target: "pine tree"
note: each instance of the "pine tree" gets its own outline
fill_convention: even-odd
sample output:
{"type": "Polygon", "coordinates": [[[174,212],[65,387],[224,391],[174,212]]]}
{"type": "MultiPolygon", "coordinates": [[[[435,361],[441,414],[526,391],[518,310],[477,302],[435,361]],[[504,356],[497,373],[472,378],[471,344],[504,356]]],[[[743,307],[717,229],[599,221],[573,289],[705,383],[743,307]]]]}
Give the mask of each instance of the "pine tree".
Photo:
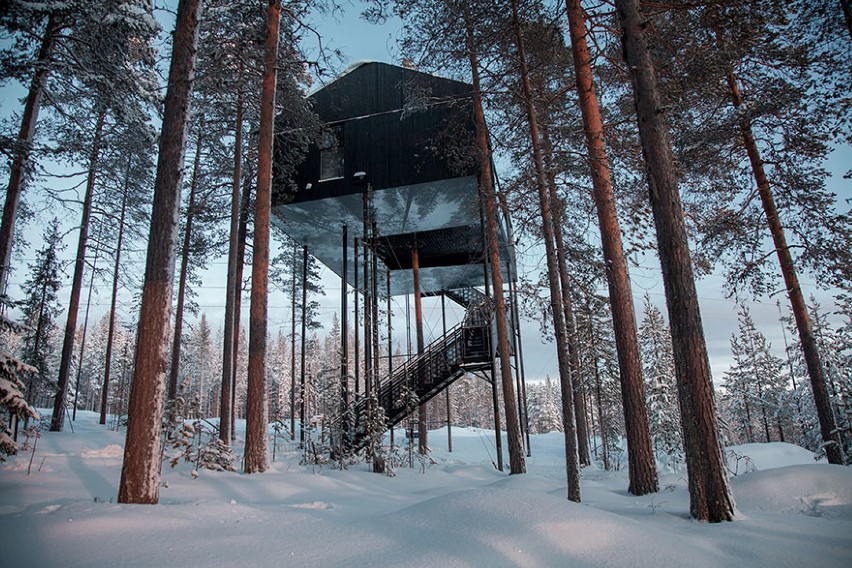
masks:
{"type": "Polygon", "coordinates": [[[756,327],[746,306],[740,306],[738,312],[738,333],[731,336],[731,346],[734,362],[723,378],[723,391],[721,398],[725,404],[740,442],[754,442],[762,439],[766,442],[784,437],[783,424],[786,389],[784,376],[781,371],[783,362],[771,353],[771,347],[762,333],[756,327]]]}
{"type": "Polygon", "coordinates": [[[646,384],[646,401],[655,452],[657,459],[663,461],[671,471],[678,471],[683,459],[683,445],[677,397],[677,388],[673,354],[670,334],[659,309],[651,303],[650,295],[646,294],[644,298],[643,311],[643,320],[639,330],[639,340],[646,384]]]}
{"type": "Polygon", "coordinates": [[[542,386],[543,394],[536,423],[537,433],[562,432],[560,400],[557,385],[547,376],[542,386]]]}
{"type": "Polygon", "coordinates": [[[248,394],[245,456],[244,473],[264,472],[268,465],[266,379],[267,305],[271,187],[274,130],[274,112],[276,95],[279,30],[281,15],[281,0],[270,0],[268,4],[266,46],[264,66],[260,129],[258,144],[258,176],[254,222],[255,230],[253,252],[249,342],[248,394]]]}
{"type": "Polygon", "coordinates": [[[20,333],[24,331],[23,327],[0,314],[0,462],[5,461],[5,456],[16,454],[19,447],[14,437],[18,422],[31,419],[36,420],[40,417],[33,407],[27,402],[24,394],[25,386],[19,375],[24,373],[33,374],[38,371],[14,356],[9,351],[6,342],[9,333],[20,333]],[[14,425],[14,430],[9,426],[14,425]]]}
{"type": "Polygon", "coordinates": [[[57,392],[51,422],[51,431],[61,431],[72,360],[77,318],[90,230],[92,209],[98,175],[103,167],[103,151],[113,124],[145,124],[148,119],[146,104],[155,100],[157,86],[153,81],[153,51],[150,45],[159,28],[147,12],[152,8],[141,0],[130,2],[110,0],[96,5],[83,5],[83,16],[75,21],[68,56],[73,65],[58,67],[55,74],[58,83],[52,86],[52,102],[58,105],[57,121],[53,129],[62,135],[58,141],[59,153],[67,155],[69,160],[85,162],[86,177],[76,255],[58,378],[57,392]],[[62,112],[63,107],[75,107],[75,113],[62,112]]]}
{"type": "Polygon", "coordinates": [[[826,190],[827,171],[822,164],[835,143],[848,143],[851,136],[848,67],[852,46],[848,41],[837,42],[840,18],[827,17],[819,3],[791,2],[785,3],[758,0],[715,3],[697,10],[677,10],[659,22],[669,48],[659,53],[667,58],[670,105],[681,118],[679,133],[692,157],[681,156],[681,164],[700,164],[696,169],[714,170],[722,162],[737,183],[719,184],[696,175],[696,216],[707,258],[726,265],[730,289],[739,290],[746,286],[761,294],[777,287],[776,257],[797,325],[829,461],[841,463],[840,453],[831,443],[834,427],[826,381],[800,281],[802,270],[814,273],[825,285],[846,286],[852,279],[849,241],[852,236],[852,220],[838,208],[837,197],[826,190]],[[721,194],[706,188],[721,185],[721,194]]]}
{"type": "MultiPolygon", "coordinates": [[[[848,463],[852,454],[852,398],[852,368],[848,343],[844,344],[843,332],[831,326],[827,317],[818,303],[811,296],[810,303],[810,312],[814,327],[814,332],[820,352],[825,354],[823,362],[831,407],[836,425],[836,432],[833,437],[840,448],[844,463],[848,463]]],[[[848,311],[845,315],[848,329],[848,311]]]]}
{"type": "Polygon", "coordinates": [[[185,145],[185,129],[189,107],[201,4],[200,0],[180,0],[178,9],[160,144],[145,281],[142,294],[141,312],[129,409],[129,419],[118,501],[124,503],[154,504],[158,502],[159,476],[159,446],[169,321],[174,268],[178,206],[185,145]]]}
{"type": "Polygon", "coordinates": [[[22,71],[30,76],[30,84],[17,136],[11,156],[13,156],[0,229],[0,296],[5,294],[14,235],[14,225],[18,216],[18,207],[24,186],[27,163],[30,158],[44,90],[53,63],[55,47],[62,28],[65,15],[61,10],[42,12],[39,6],[21,2],[13,2],[4,7],[0,24],[4,29],[16,33],[12,49],[4,50],[0,58],[3,62],[3,78],[14,76],[21,78],[22,71]],[[30,37],[42,37],[34,60],[29,64],[23,63],[20,53],[32,51],[32,46],[28,45],[30,37]],[[31,33],[33,26],[37,29],[44,25],[43,29],[31,33]]]}
{"type": "Polygon", "coordinates": [[[25,399],[30,404],[45,404],[54,391],[54,384],[51,380],[55,369],[50,365],[54,348],[52,334],[57,328],[57,318],[62,312],[59,302],[58,293],[62,285],[62,268],[58,257],[64,247],[59,229],[59,221],[55,217],[43,233],[43,246],[36,252],[35,261],[30,266],[30,275],[22,287],[25,298],[18,303],[21,310],[26,330],[23,336],[21,358],[36,371],[27,377],[25,399]]]}
{"type": "Polygon", "coordinates": [[[673,154],[655,70],[645,35],[644,19],[637,0],[615,0],[621,26],[625,58],[630,71],[642,147],[648,176],[650,200],[654,216],[673,341],[690,492],[690,514],[698,519],[719,522],[732,519],[734,506],[727,478],[719,439],[712,382],[697,297],[673,154]]]}

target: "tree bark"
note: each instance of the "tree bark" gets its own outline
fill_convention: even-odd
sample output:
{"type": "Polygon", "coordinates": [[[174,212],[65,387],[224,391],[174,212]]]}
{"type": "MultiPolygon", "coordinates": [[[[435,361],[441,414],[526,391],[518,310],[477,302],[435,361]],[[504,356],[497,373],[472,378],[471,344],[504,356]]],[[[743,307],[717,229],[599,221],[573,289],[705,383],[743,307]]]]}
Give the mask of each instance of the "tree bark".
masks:
{"type": "Polygon", "coordinates": [[[547,129],[542,128],[542,137],[547,165],[547,173],[548,191],[554,216],[553,229],[557,255],[557,263],[559,270],[559,278],[562,296],[567,342],[567,346],[570,368],[574,402],[575,421],[577,430],[578,458],[580,466],[590,465],[591,461],[589,453],[585,398],[583,394],[582,369],[579,358],[579,349],[577,344],[576,327],[574,320],[571,281],[568,270],[562,226],[563,215],[556,192],[555,173],[549,158],[553,154],[547,129]]]}
{"type": "MultiPolygon", "coordinates": [[[[773,241],[798,331],[811,384],[823,443],[829,464],[844,464],[841,447],[836,438],[836,427],[819,352],[811,321],[792,257],[756,141],[748,117],[743,115],[740,121],[740,131],[749,159],[755,181],[773,241]]],[[[734,71],[729,68],[727,78],[734,107],[738,108],[744,103],[734,71]]]]}
{"type": "Polygon", "coordinates": [[[118,499],[120,503],[154,504],[158,502],[160,471],[160,438],[164,382],[167,363],[169,330],[181,185],[185,148],[187,118],[189,111],[201,7],[201,0],[180,0],[178,8],[161,134],[150,232],[129,406],[129,419],[118,499]]]}
{"type": "Polygon", "coordinates": [[[480,200],[484,207],[486,246],[491,272],[492,296],[494,300],[494,314],[496,319],[497,347],[500,360],[500,370],[510,464],[510,474],[526,473],[524,452],[520,428],[520,423],[510,360],[510,352],[507,311],[498,240],[497,211],[491,164],[491,157],[482,105],[477,61],[477,67],[471,61],[474,78],[474,117],[480,162],[479,190],[480,200]]]}
{"type": "MultiPolygon", "coordinates": [[[[240,186],[242,174],[243,99],[242,90],[240,86],[237,96],[234,142],[234,164],[232,182],[231,207],[228,262],[226,288],[225,316],[224,323],[222,379],[220,398],[220,411],[219,438],[226,445],[230,445],[231,409],[234,403],[231,391],[235,368],[234,362],[235,306],[238,288],[240,284],[237,280],[237,263],[240,205],[240,186]]],[[[237,75],[242,78],[242,61],[240,58],[240,70],[237,75]]]]}
{"type": "Polygon", "coordinates": [[[238,231],[238,250],[237,254],[236,283],[234,307],[233,363],[233,374],[231,384],[231,396],[232,402],[230,411],[231,435],[232,440],[236,437],[236,381],[238,372],[239,350],[241,331],[241,300],[243,276],[247,243],[249,209],[251,197],[251,176],[246,174],[243,184],[240,207],[240,215],[238,231]]]}
{"type": "Polygon", "coordinates": [[[590,56],[586,39],[585,17],[579,0],[568,0],[567,8],[577,89],[586,138],[593,186],[593,196],[597,210],[607,278],[619,367],[629,466],[629,492],[635,495],[657,492],[659,488],[649,427],[631,286],[626,258],[624,253],[604,134],[602,118],[594,84],[590,56]]]}
{"type": "Polygon", "coordinates": [[[95,181],[104,123],[106,114],[105,110],[99,110],[89,157],[88,171],[76,257],[63,343],[59,370],[57,391],[51,421],[50,430],[55,432],[62,431],[65,414],[65,400],[67,396],[70,368],[72,361],[76,327],[85,261],[95,181]]]}
{"type": "Polygon", "coordinates": [[[268,464],[266,381],[266,359],[269,245],[272,168],[279,31],[281,4],[280,0],[269,0],[267,14],[267,28],[258,148],[258,179],[256,193],[249,338],[248,382],[245,455],[244,473],[264,472],[268,464]]]}
{"type": "Polygon", "coordinates": [[[17,209],[23,187],[24,174],[34,138],[41,100],[50,69],[50,63],[56,40],[62,26],[60,19],[56,14],[51,14],[48,19],[41,45],[37,56],[35,69],[26,100],[10,169],[10,175],[0,227],[0,295],[5,294],[11,257],[11,253],[17,209]]]}
{"type": "Polygon", "coordinates": [[[188,198],[186,218],[182,247],[178,283],[177,303],[175,311],[175,319],[172,343],[170,372],[167,393],[167,400],[175,400],[177,396],[180,368],[180,358],[182,339],[183,318],[190,251],[193,221],[195,214],[195,198],[196,198],[201,157],[202,139],[204,127],[204,121],[202,116],[199,127],[196,143],[196,152],[190,184],[190,192],[188,198]]]}
{"type": "Polygon", "coordinates": [[[120,260],[124,233],[124,229],[132,162],[132,157],[129,157],[125,178],[125,184],[120,213],[114,265],[110,311],[105,358],[105,363],[100,410],[99,424],[105,425],[107,415],[113,346],[115,326],[115,312],[117,300],[120,260]]]}
{"type": "MultiPolygon", "coordinates": [[[[79,350],[78,364],[76,372],[74,401],[72,415],[72,421],[76,421],[76,417],[79,400],[80,386],[87,334],[93,288],[94,280],[96,273],[97,263],[100,253],[100,243],[98,242],[96,247],[94,253],[90,278],[90,283],[88,289],[86,307],[84,318],[80,349],[79,350]]],[[[100,241],[100,236],[101,230],[99,230],[98,241],[100,241]]]]}
{"type": "MultiPolygon", "coordinates": [[[[415,234],[415,243],[413,241],[411,250],[414,296],[416,339],[417,353],[418,357],[424,353],[424,338],[422,320],[422,309],[420,285],[419,250],[415,234]]],[[[418,407],[418,452],[425,455],[428,451],[428,412],[426,403],[420,403],[418,407]]]]}
{"type": "Polygon", "coordinates": [[[644,38],[643,23],[637,0],[616,0],[615,4],[620,18],[625,57],[631,74],[641,142],[649,181],[649,192],[656,230],[671,329],[689,483],[691,515],[700,520],[718,522],[734,519],[734,505],[728,482],[719,438],[712,381],[692,268],[682,207],[677,185],[677,176],[651,56],[644,38]]]}
{"type": "Polygon", "coordinates": [[[570,374],[570,362],[567,350],[567,336],[564,318],[564,307],[559,279],[558,262],[555,246],[553,227],[553,218],[547,188],[546,176],[541,149],[537,115],[530,82],[526,59],[526,54],[518,16],[518,1],[512,0],[513,18],[524,97],[525,108],[529,125],[536,175],[536,184],[541,211],[542,227],[545,243],[548,280],[551,298],[550,302],[557,348],[557,357],[562,395],[563,424],[566,450],[566,467],[568,500],[580,502],[579,470],[573,397],[573,387],[570,374]]]}

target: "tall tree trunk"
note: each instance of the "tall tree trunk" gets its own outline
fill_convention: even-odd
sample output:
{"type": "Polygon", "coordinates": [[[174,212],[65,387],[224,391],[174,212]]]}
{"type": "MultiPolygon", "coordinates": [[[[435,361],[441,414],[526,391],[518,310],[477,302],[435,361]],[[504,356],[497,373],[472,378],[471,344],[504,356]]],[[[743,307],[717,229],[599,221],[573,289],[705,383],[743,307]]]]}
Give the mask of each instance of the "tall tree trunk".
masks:
{"type": "Polygon", "coordinates": [[[677,185],[677,176],[651,56],[644,38],[643,23],[637,0],[616,0],[615,4],[620,18],[625,57],[631,74],[641,142],[649,181],[649,192],[656,230],[671,329],[689,483],[691,516],[712,522],[732,520],[734,505],[728,482],[719,438],[712,381],[692,268],[682,207],[677,185]]]}
{"type": "Polygon", "coordinates": [[[11,253],[17,209],[23,187],[24,174],[34,138],[42,95],[47,81],[51,65],[51,59],[56,40],[62,27],[60,19],[56,14],[50,14],[35,64],[35,69],[26,100],[10,169],[10,175],[0,227],[0,295],[5,294],[10,265],[11,253]]]}
{"type": "MultiPolygon", "coordinates": [[[[238,371],[240,338],[241,334],[241,301],[243,276],[247,243],[249,210],[251,197],[252,175],[245,175],[244,179],[240,207],[240,215],[238,231],[238,246],[236,276],[236,285],[234,307],[233,377],[231,383],[231,437],[233,440],[236,436],[236,382],[238,371]]],[[[252,159],[249,153],[248,160],[252,159]]]]}
{"type": "MultiPolygon", "coordinates": [[[[740,121],[740,131],[749,159],[767,222],[775,247],[800,339],[815,402],[822,440],[829,463],[836,464],[843,464],[842,451],[837,439],[835,421],[830,404],[824,372],[810,318],[784,231],[750,122],[747,116],[743,115],[740,121]]],[[[738,108],[744,103],[734,71],[729,68],[727,77],[734,107],[738,108]]]]}
{"type": "Polygon", "coordinates": [[[754,443],[753,423],[749,402],[749,395],[744,388],[743,393],[743,400],[744,408],[746,416],[746,425],[747,443],[754,443]]]}
{"type": "MultiPolygon", "coordinates": [[[[234,355],[235,317],[237,290],[240,284],[237,280],[237,264],[240,203],[240,186],[242,175],[243,98],[241,85],[237,94],[234,142],[234,162],[232,182],[230,227],[224,326],[222,378],[220,398],[220,411],[219,438],[226,445],[230,445],[231,410],[234,403],[231,390],[235,375],[234,355]]],[[[240,68],[238,74],[241,83],[243,72],[242,60],[240,57],[240,68]]]]}
{"type": "Polygon", "coordinates": [[[72,416],[72,421],[76,421],[76,416],[79,402],[80,386],[87,334],[93,288],[94,280],[96,273],[97,263],[100,253],[100,235],[102,231],[99,230],[97,238],[98,242],[96,247],[94,253],[90,278],[90,282],[87,293],[87,299],[82,332],[75,383],[75,392],[72,416]]]}
{"type": "MultiPolygon", "coordinates": [[[[424,339],[422,319],[422,311],[420,277],[419,258],[419,250],[415,234],[415,241],[412,245],[411,249],[414,296],[416,340],[417,352],[418,357],[424,353],[424,339]]],[[[419,403],[418,410],[418,449],[419,453],[426,454],[428,450],[428,411],[426,403],[419,403]]],[[[418,382],[422,381],[424,377],[419,377],[418,382]]]]}
{"type": "MultiPolygon", "coordinates": [[[[298,245],[294,243],[291,266],[291,326],[290,377],[291,381],[290,400],[290,410],[291,440],[295,440],[296,394],[296,309],[297,301],[296,297],[297,291],[297,269],[296,264],[298,245]]],[[[357,274],[358,270],[356,259],[355,273],[357,274]]],[[[300,441],[303,441],[302,434],[300,434],[300,441]]]]}
{"type": "Polygon", "coordinates": [[[85,259],[93,196],[104,123],[106,114],[105,110],[99,110],[89,157],[88,171],[74,271],[59,370],[57,391],[51,420],[50,431],[62,431],[65,414],[65,400],[67,395],[70,370],[72,360],[80,296],[82,288],[82,280],[85,267],[85,259]]]}
{"type": "Polygon", "coordinates": [[[181,256],[178,283],[177,304],[176,303],[174,330],[172,341],[171,361],[167,392],[167,400],[175,400],[177,396],[180,367],[180,359],[184,310],[188,269],[191,245],[192,229],[195,212],[195,201],[197,190],[201,158],[202,139],[204,128],[204,120],[202,115],[198,129],[196,144],[196,150],[190,184],[190,192],[188,198],[184,236],[181,251],[181,256]]]}
{"type": "Polygon", "coordinates": [[[589,454],[585,399],[583,395],[583,387],[573,310],[573,304],[571,286],[571,281],[568,270],[562,224],[564,216],[563,208],[557,195],[555,178],[556,173],[552,163],[552,147],[547,129],[542,127],[542,139],[547,171],[548,192],[554,217],[553,229],[557,255],[557,263],[559,270],[559,278],[562,297],[567,339],[567,345],[574,399],[575,422],[577,427],[578,459],[581,466],[591,465],[591,460],[589,454]]]}
{"type": "MultiPolygon", "coordinates": [[[[39,304],[39,315],[37,321],[35,332],[32,344],[33,346],[33,353],[37,353],[41,342],[42,335],[44,331],[44,323],[45,303],[47,292],[48,282],[44,279],[41,290],[41,298],[39,304]]],[[[34,394],[33,390],[36,374],[34,373],[29,373],[26,398],[27,403],[34,407],[34,394]]]]}
{"type": "Polygon", "coordinates": [[[267,304],[272,167],[279,31],[281,4],[280,0],[268,0],[267,29],[258,149],[258,171],[255,210],[250,319],[246,440],[244,473],[263,472],[268,466],[266,376],[267,304]]]}
{"type": "Polygon", "coordinates": [[[110,380],[115,324],[115,312],[117,300],[120,260],[125,227],[125,220],[131,172],[132,160],[132,155],[128,160],[124,189],[119,220],[114,266],[109,320],[105,358],[105,363],[100,410],[99,424],[106,425],[110,380]]]}
{"type": "Polygon", "coordinates": [[[553,217],[547,190],[546,175],[540,143],[540,136],[537,117],[527,65],[525,48],[518,15],[518,1],[512,0],[514,29],[518,50],[518,56],[526,110],[530,131],[536,175],[536,184],[541,212],[543,234],[545,242],[547,269],[551,299],[550,303],[552,313],[562,396],[563,423],[566,451],[566,469],[569,500],[580,502],[579,470],[573,397],[573,387],[570,375],[570,362],[567,350],[567,336],[564,318],[564,305],[562,299],[553,229],[553,217]]]}
{"type": "Polygon", "coordinates": [[[497,209],[491,165],[491,156],[482,103],[478,64],[474,50],[475,46],[471,40],[470,45],[474,93],[474,116],[480,165],[479,188],[480,201],[484,206],[486,246],[491,272],[492,295],[494,302],[494,314],[496,319],[497,347],[500,360],[500,370],[510,464],[510,474],[526,473],[524,452],[510,359],[509,328],[498,240],[497,209]]]}
{"type": "Polygon", "coordinates": [[[567,9],[578,95],[583,121],[593,185],[593,195],[597,211],[606,271],[620,373],[621,389],[627,444],[629,468],[629,493],[639,495],[656,492],[659,488],[648,420],[632,293],[626,258],[624,253],[608,159],[601,115],[593,79],[590,54],[586,40],[585,16],[579,0],[568,0],[567,9]]]}
{"type": "Polygon", "coordinates": [[[118,498],[119,503],[157,504],[160,475],[160,442],[163,394],[167,358],[181,183],[185,150],[186,128],[190,104],[201,7],[201,0],[179,0],[160,142],[151,224],[128,412],[129,418],[118,498]]]}
{"type": "MultiPolygon", "coordinates": [[[[602,383],[598,361],[597,353],[593,351],[593,370],[595,385],[595,395],[599,429],[600,430],[602,462],[605,470],[609,470],[610,466],[609,459],[608,432],[603,411],[602,398],[602,383]]],[[[596,342],[594,328],[594,324],[591,319],[591,310],[589,310],[589,318],[590,337],[594,346],[596,342]]]]}

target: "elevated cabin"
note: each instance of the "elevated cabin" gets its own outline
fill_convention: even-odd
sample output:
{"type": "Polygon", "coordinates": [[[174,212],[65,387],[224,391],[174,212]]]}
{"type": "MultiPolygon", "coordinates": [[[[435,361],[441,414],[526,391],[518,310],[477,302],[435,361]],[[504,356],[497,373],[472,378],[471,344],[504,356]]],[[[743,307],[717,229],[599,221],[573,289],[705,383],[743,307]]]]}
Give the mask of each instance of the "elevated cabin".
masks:
{"type": "MultiPolygon", "coordinates": [[[[307,245],[311,253],[340,276],[344,269],[343,226],[347,226],[346,281],[355,284],[354,240],[367,238],[378,255],[377,282],[384,283],[389,270],[392,295],[412,293],[412,246],[416,243],[419,255],[422,293],[483,285],[483,236],[477,182],[478,173],[470,85],[386,63],[373,62],[356,64],[338,78],[309,96],[323,126],[319,142],[311,147],[289,183],[278,183],[279,190],[273,200],[273,221],[298,242],[307,245]]],[[[508,263],[514,274],[514,261],[501,226],[500,245],[504,274],[508,263]]]]}

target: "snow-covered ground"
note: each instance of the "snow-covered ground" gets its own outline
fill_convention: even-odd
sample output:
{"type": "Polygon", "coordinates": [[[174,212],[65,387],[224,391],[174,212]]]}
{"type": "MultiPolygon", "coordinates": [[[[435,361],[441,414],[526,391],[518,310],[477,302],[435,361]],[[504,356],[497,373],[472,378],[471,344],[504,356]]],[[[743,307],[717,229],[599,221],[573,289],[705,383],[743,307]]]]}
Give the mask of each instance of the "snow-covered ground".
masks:
{"type": "Polygon", "coordinates": [[[269,472],[253,475],[204,471],[194,480],[189,465],[164,467],[159,506],[116,505],[124,435],[97,425],[97,415],[80,411],[74,431],[42,434],[28,475],[29,453],[23,453],[0,465],[0,566],[86,567],[115,566],[489,566],[556,566],[715,567],[852,566],[852,468],[814,463],[811,453],[785,443],[737,446],[736,453],[749,456],[747,472],[731,479],[739,513],[735,522],[711,525],[690,520],[684,474],[662,476],[660,493],[639,498],[626,493],[626,475],[587,467],[583,472],[581,505],[566,500],[562,441],[561,434],[533,435],[527,475],[510,476],[493,469],[494,444],[492,431],[453,428],[453,453],[446,452],[446,430],[429,434],[435,462],[422,469],[398,468],[394,477],[370,473],[362,463],[347,470],[301,466],[297,452],[279,454],[269,472]]]}

